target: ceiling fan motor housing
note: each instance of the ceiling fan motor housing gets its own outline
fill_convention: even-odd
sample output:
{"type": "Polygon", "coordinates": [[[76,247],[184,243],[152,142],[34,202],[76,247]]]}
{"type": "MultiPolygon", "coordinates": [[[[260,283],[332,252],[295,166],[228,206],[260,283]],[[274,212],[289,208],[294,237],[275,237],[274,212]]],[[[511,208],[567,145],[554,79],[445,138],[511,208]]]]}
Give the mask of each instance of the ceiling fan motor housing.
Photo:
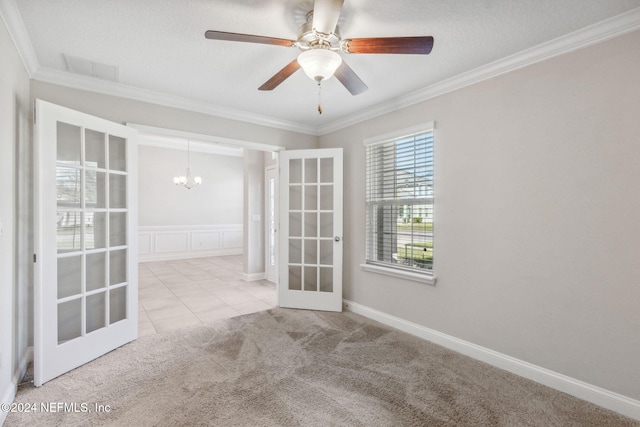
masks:
{"type": "Polygon", "coordinates": [[[299,35],[297,41],[298,47],[302,50],[321,48],[335,50],[339,50],[341,39],[340,30],[337,25],[333,33],[329,34],[321,33],[313,29],[312,18],[313,12],[310,12],[307,16],[307,22],[299,28],[299,35]]]}

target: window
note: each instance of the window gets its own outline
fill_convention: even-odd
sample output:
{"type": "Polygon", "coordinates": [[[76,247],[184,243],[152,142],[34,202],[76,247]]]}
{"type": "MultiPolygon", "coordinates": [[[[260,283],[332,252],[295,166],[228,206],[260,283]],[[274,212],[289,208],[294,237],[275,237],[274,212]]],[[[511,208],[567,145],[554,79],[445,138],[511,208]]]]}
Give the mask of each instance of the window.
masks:
{"type": "Polygon", "coordinates": [[[418,128],[414,128],[381,137],[365,141],[366,153],[366,189],[367,265],[375,266],[424,275],[433,274],[433,124],[429,123],[418,128]]]}

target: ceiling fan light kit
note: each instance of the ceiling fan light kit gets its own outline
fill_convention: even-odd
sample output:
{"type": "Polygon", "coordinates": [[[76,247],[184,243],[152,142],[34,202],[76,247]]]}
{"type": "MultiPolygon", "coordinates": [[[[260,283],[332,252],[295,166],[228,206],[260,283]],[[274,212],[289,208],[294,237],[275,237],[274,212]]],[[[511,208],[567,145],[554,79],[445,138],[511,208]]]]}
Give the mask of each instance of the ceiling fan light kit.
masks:
{"type": "Polygon", "coordinates": [[[339,54],[332,50],[316,48],[316,49],[307,50],[303,52],[298,56],[297,60],[300,66],[309,78],[318,82],[326,80],[332,77],[337,69],[342,63],[342,59],[339,54]]]}
{"type": "Polygon", "coordinates": [[[208,30],[205,34],[206,39],[247,42],[299,48],[302,52],[298,57],[279,71],[258,89],[264,91],[273,90],[300,68],[313,80],[319,84],[335,74],[340,83],[353,95],[361,94],[369,88],[342,59],[338,52],[349,54],[429,54],[433,46],[433,36],[343,39],[337,26],[344,0],[315,0],[314,9],[307,14],[307,22],[301,26],[297,40],[291,40],[261,36],[208,30]]]}

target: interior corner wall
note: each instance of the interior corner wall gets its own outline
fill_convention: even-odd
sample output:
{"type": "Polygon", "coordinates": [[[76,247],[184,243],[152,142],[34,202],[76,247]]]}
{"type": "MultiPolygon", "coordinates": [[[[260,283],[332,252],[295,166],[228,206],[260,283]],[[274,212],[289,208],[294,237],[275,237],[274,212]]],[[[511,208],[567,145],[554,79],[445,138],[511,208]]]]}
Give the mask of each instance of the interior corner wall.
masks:
{"type": "MultiPolygon", "coordinates": [[[[29,244],[30,200],[28,175],[31,167],[31,125],[32,117],[29,105],[29,77],[5,27],[0,19],[0,215],[1,226],[0,237],[0,403],[11,403],[15,394],[17,384],[25,368],[30,307],[28,299],[28,290],[31,265],[28,261],[27,253],[33,249],[29,244]]],[[[0,411],[0,425],[5,420],[6,412],[0,411]]]]}
{"type": "Polygon", "coordinates": [[[640,396],[640,263],[638,259],[640,204],[640,83],[639,31],[541,62],[320,137],[320,148],[343,147],[345,156],[344,203],[345,220],[344,294],[348,300],[637,400],[640,396]],[[362,271],[359,265],[365,261],[365,164],[363,139],[435,120],[435,185],[434,262],[437,284],[432,286],[362,271]]]}

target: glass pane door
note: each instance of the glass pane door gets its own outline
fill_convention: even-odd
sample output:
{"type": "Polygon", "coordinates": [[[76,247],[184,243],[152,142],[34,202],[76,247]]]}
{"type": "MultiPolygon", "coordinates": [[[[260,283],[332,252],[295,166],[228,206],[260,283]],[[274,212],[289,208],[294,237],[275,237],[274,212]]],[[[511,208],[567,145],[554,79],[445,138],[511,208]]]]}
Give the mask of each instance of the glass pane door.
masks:
{"type": "Polygon", "coordinates": [[[333,150],[322,150],[287,151],[283,153],[283,178],[281,211],[284,217],[282,230],[283,236],[282,250],[286,255],[283,260],[283,273],[280,278],[279,306],[341,311],[342,303],[341,271],[342,255],[342,151],[333,150]]]}
{"type": "Polygon", "coordinates": [[[126,264],[127,254],[127,220],[128,208],[126,198],[127,181],[125,139],[104,133],[59,121],[57,125],[56,180],[57,209],[56,213],[57,269],[57,339],[60,344],[99,330],[126,318],[126,288],[128,281],[126,264]]]}
{"type": "Polygon", "coordinates": [[[137,266],[135,245],[136,240],[135,193],[136,177],[130,166],[135,165],[135,130],[75,111],[37,100],[37,216],[36,246],[40,260],[37,264],[34,356],[36,386],[135,338],[137,334],[137,266]]]}

